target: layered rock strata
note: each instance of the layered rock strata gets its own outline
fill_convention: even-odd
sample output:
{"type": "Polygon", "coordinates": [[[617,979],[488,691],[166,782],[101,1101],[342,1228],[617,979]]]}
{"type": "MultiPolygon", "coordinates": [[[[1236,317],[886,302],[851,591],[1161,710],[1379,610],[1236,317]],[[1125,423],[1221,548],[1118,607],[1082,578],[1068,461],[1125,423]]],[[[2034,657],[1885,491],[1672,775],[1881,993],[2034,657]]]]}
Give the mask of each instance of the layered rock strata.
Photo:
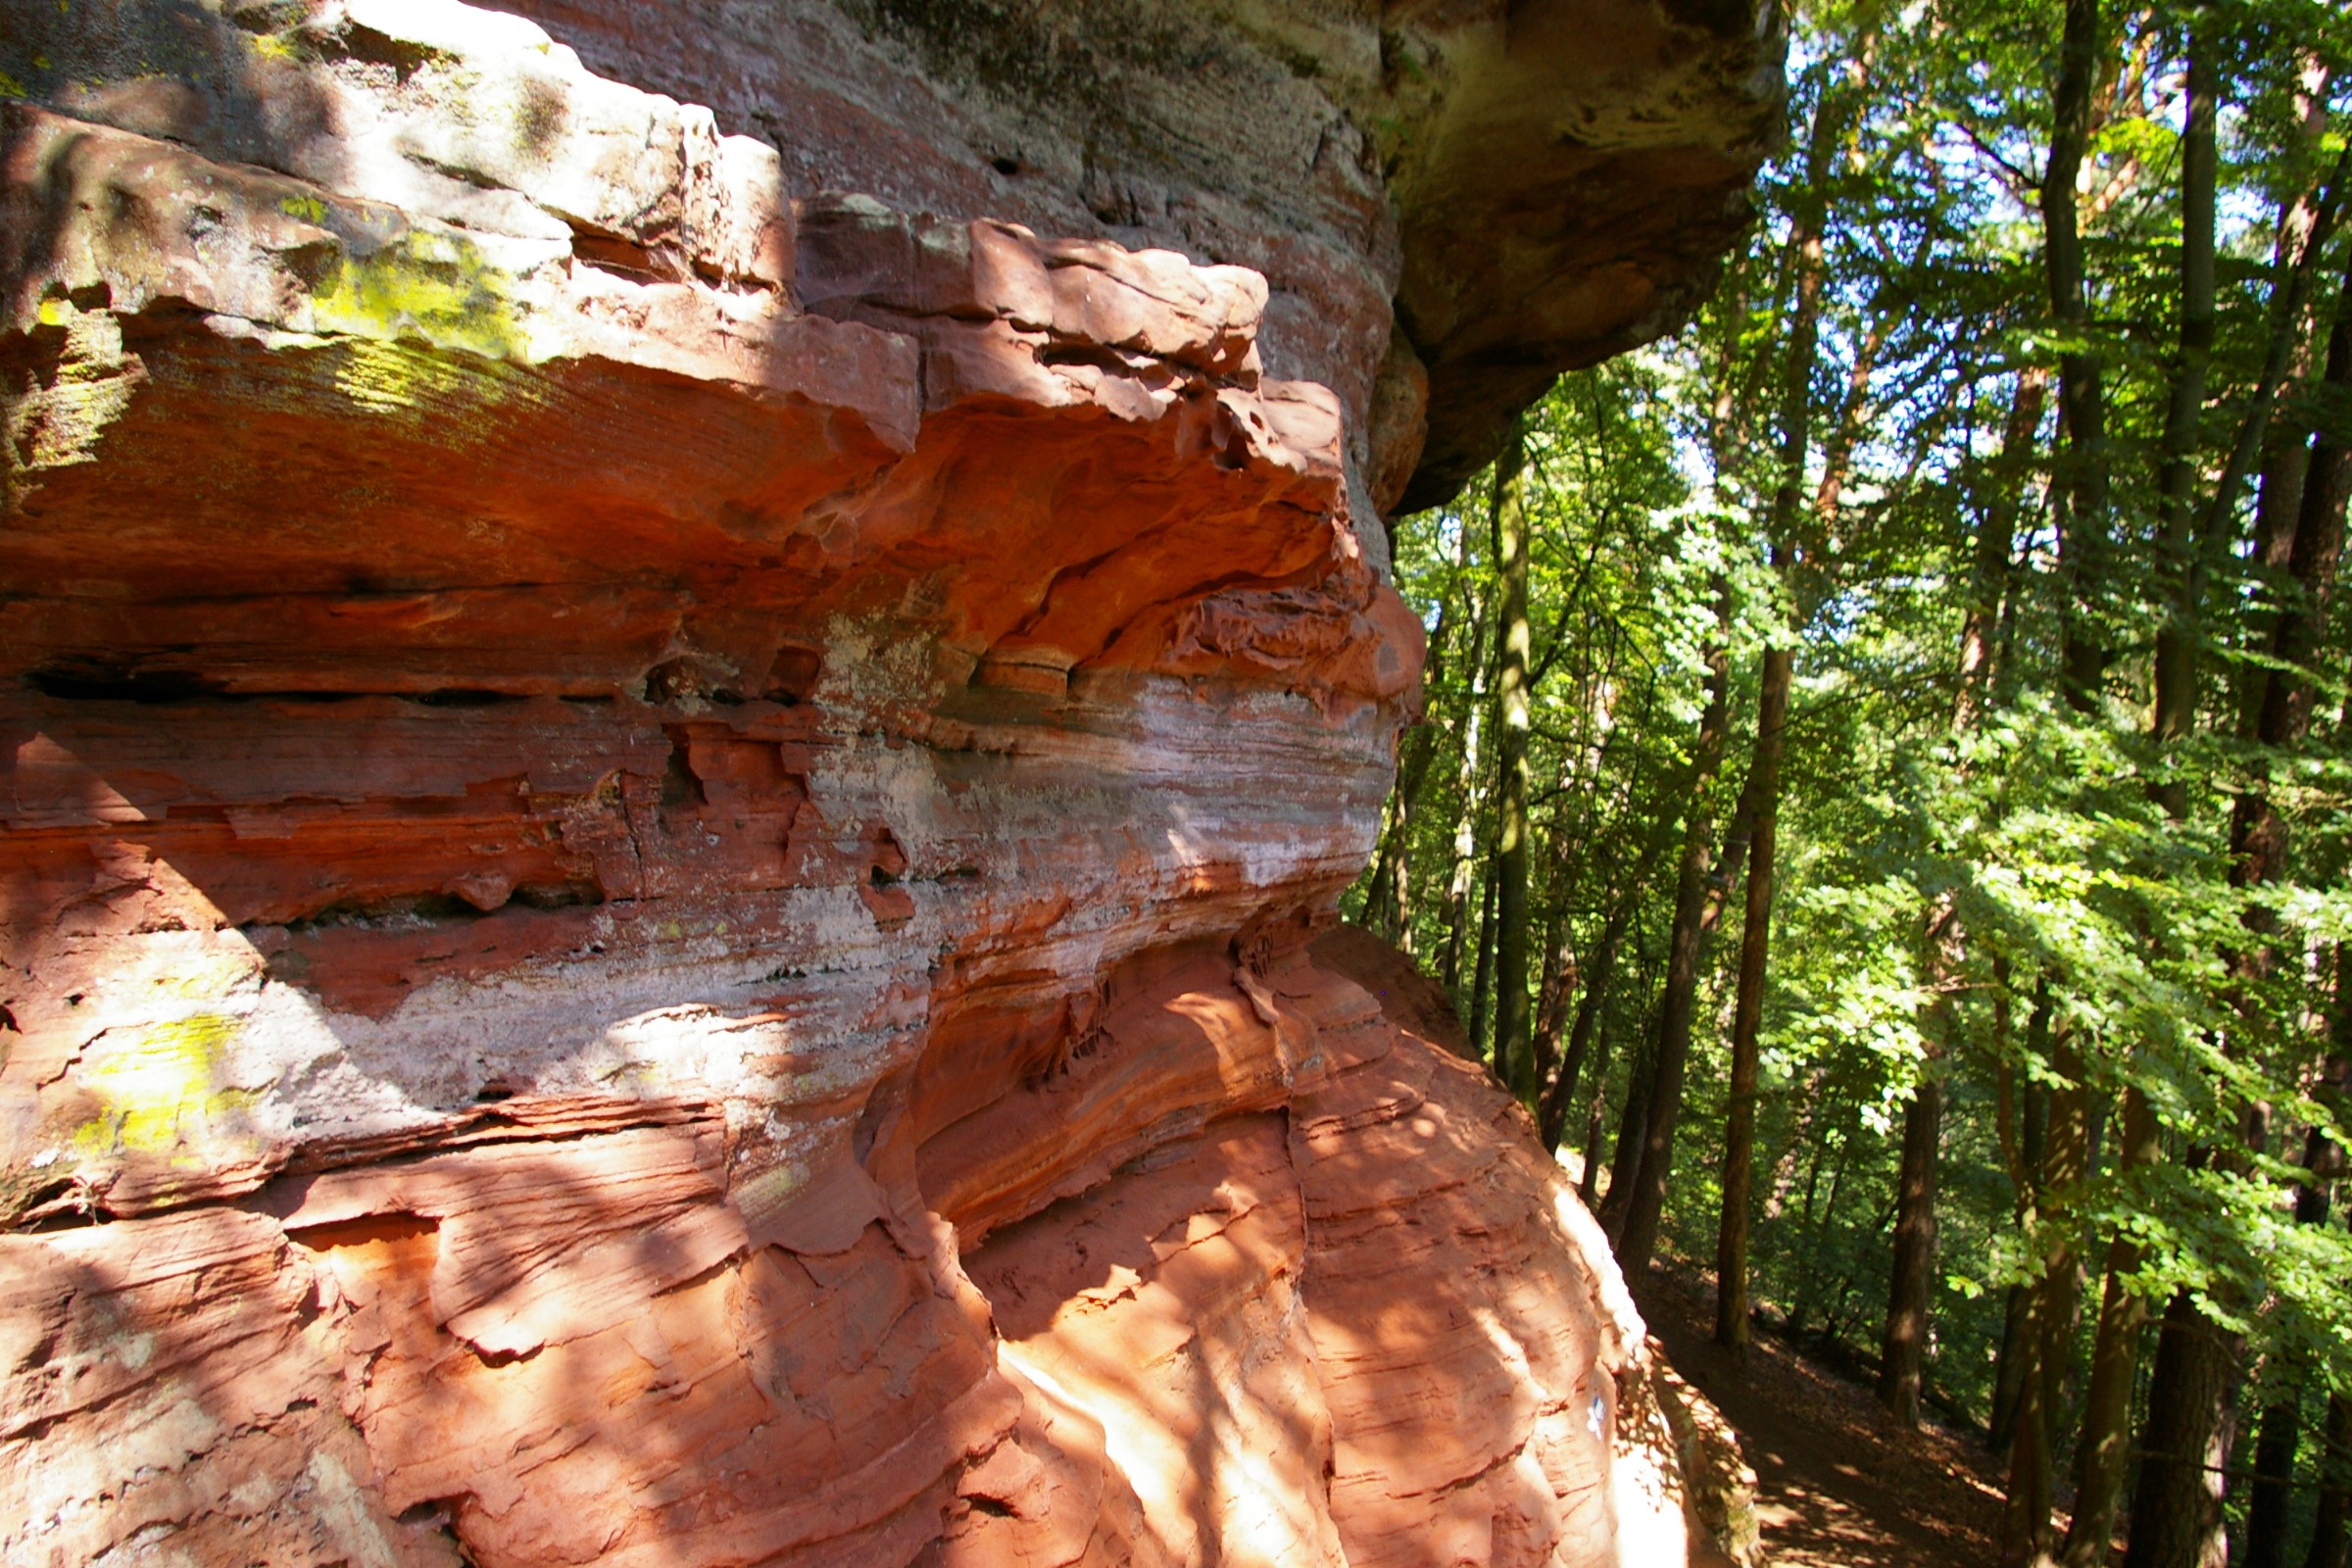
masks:
{"type": "MultiPolygon", "coordinates": [[[[894,6],[534,8],[601,70],[524,17],[435,0],[83,0],[0,23],[0,373],[8,441],[0,539],[0,713],[10,765],[0,837],[0,1558],[30,1563],[1656,1562],[1685,1530],[1639,1329],[1587,1221],[1507,1102],[1316,933],[1367,854],[1419,667],[1419,627],[1385,580],[1375,503],[1457,479],[1525,374],[1652,330],[1699,279],[1756,131],[1754,20],[1586,7],[1650,66],[1578,104],[1581,66],[1493,8],[1395,8],[1396,16],[1203,12],[1149,53],[1076,10],[1015,15],[1047,62],[1124,60],[1126,140],[1063,170],[1061,135],[1101,109],[973,66],[970,39],[894,6]],[[1589,179],[1633,142],[1704,144],[1683,183],[1718,226],[1629,248],[1574,309],[1515,295],[1513,267],[1454,267],[1420,232],[1508,194],[1406,201],[1461,153],[1559,116],[1647,103],[1656,122],[1586,148],[1589,179]],[[1288,151],[1198,141],[1146,160],[1149,130],[1250,99],[1288,151]],[[1506,374],[1470,371],[1498,321],[1535,309],[1554,325],[1506,374]],[[1418,77],[1350,55],[1366,31],[1425,51],[1418,77]],[[1476,108],[1499,82],[1551,82],[1549,107],[1476,108]],[[1412,79],[1418,141],[1366,116],[1412,79]],[[1011,125],[1033,139],[967,168],[971,139],[1011,125]],[[1398,325],[1439,289],[1451,326],[1398,325]]],[[[1520,194],[1560,256],[1604,240],[1541,180],[1520,194]]]]}

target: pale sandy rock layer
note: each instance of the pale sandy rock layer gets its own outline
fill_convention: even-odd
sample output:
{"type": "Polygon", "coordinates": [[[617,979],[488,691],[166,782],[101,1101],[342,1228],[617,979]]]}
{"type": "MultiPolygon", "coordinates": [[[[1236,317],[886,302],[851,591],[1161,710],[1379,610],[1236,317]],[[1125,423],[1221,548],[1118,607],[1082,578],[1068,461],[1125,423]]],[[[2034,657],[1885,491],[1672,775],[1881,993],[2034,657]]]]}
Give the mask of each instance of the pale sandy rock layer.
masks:
{"type": "Polygon", "coordinates": [[[1420,628],[1385,579],[1375,502],[1458,478],[1521,385],[1479,359],[1515,312],[1555,367],[1655,329],[1704,274],[1765,101],[1754,20],[1572,6],[1620,56],[1558,48],[1545,7],[1161,8],[1140,33],[1106,9],[793,5],[479,10],[442,0],[75,0],[0,22],[0,1560],[42,1564],[1593,1563],[1672,1560],[1686,1538],[1676,1433],[1603,1247],[1510,1105],[1357,947],[1314,938],[1368,851],[1419,672],[1420,628]],[[1507,198],[1444,171],[1577,120],[1588,177],[1631,148],[1706,147],[1708,220],[1627,249],[1573,310],[1511,281],[1616,221],[1537,179],[1533,239],[1481,264],[1430,246],[1507,198]]]}

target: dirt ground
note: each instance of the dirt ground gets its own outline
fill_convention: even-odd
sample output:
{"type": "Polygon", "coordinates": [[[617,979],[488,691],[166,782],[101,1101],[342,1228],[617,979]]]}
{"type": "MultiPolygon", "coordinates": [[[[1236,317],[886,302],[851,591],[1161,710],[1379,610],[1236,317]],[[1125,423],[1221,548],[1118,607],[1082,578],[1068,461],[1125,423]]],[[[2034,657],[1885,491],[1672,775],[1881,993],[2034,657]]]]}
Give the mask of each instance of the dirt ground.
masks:
{"type": "Polygon", "coordinates": [[[2002,1480],[1977,1435],[1930,1424],[1914,1435],[1900,1432],[1883,1415],[1868,1391],[1814,1365],[1774,1340],[1758,1338],[1743,1375],[1711,1341],[1712,1286],[1690,1276],[1659,1271],[1636,1295],[1642,1310],[1678,1372],[1715,1402],[1738,1431],[1759,1481],[1758,1502],[1764,1542],[1774,1568],[1946,1568],[1993,1561],[2002,1480]]]}

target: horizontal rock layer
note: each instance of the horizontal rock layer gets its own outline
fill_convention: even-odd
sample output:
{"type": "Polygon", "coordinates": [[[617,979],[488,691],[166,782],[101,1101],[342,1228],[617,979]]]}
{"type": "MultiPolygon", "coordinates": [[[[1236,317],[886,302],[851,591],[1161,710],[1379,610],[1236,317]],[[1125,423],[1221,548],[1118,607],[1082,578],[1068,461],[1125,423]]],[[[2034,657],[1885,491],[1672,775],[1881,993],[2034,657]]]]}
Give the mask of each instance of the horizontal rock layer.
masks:
{"type": "MultiPolygon", "coordinates": [[[[1304,185],[1264,148],[1174,148],[1225,246],[1170,216],[1086,215],[1105,167],[1014,149],[979,175],[957,165],[978,125],[1078,123],[1033,79],[991,76],[903,7],[545,12],[604,72],[522,17],[436,0],[119,0],[25,14],[0,41],[0,1333],[7,1561],[635,1563],[1612,1561],[1683,1532],[1640,1333],[1582,1211],[1484,1075],[1429,1045],[1428,998],[1384,1009],[1364,952],[1316,933],[1367,855],[1418,672],[1421,628],[1386,582],[1373,499],[1402,492],[1444,365],[1391,334],[1392,291],[1418,254],[1360,120],[1373,89],[1278,59],[1288,12],[1126,46],[1051,8],[1022,24],[1163,72],[1121,136],[1174,116],[1191,86],[1316,139],[1304,185]],[[716,112],[651,92],[691,69],[716,112]]],[[[1754,35],[1642,11],[1659,71],[1705,74],[1754,35]]],[[[1498,18],[1427,9],[1395,24],[1455,60],[1512,58],[1498,18]]],[[[1453,123],[1490,75],[1433,65],[1420,124],[1453,123]]],[[[1459,322],[1491,318],[1476,268],[1453,273],[1459,322]]],[[[1693,132],[1728,145],[1745,86],[1693,132]]],[[[1352,61],[1363,18],[1315,44],[1352,61]]]]}

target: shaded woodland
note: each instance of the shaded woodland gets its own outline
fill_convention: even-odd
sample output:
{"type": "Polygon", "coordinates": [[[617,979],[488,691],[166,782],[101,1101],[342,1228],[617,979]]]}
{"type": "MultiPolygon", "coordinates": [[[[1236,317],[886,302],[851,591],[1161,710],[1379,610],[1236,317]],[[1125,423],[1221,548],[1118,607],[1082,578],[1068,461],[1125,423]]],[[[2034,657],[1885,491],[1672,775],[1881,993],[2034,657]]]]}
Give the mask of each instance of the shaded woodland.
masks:
{"type": "Polygon", "coordinates": [[[1407,732],[1378,853],[1348,906],[1448,987],[1472,1037],[1572,1162],[1631,1276],[1667,1254],[1715,1270],[1719,1343],[1770,1330],[1853,1365],[1901,1422],[1932,1406],[1981,1429],[2007,1468],[2004,1563],[2345,1567],[2352,1493],[2352,1237],[2344,1157],[2352,1065],[2351,607],[2338,589],[2352,449],[2352,10],[2302,0],[2124,9],[2094,0],[1926,0],[1797,8],[1788,142],[1765,178],[1759,222],[1692,325],[1669,343],[1562,379],[1458,502],[1395,524],[1398,582],[1430,630],[1426,720],[1407,732]]]}

